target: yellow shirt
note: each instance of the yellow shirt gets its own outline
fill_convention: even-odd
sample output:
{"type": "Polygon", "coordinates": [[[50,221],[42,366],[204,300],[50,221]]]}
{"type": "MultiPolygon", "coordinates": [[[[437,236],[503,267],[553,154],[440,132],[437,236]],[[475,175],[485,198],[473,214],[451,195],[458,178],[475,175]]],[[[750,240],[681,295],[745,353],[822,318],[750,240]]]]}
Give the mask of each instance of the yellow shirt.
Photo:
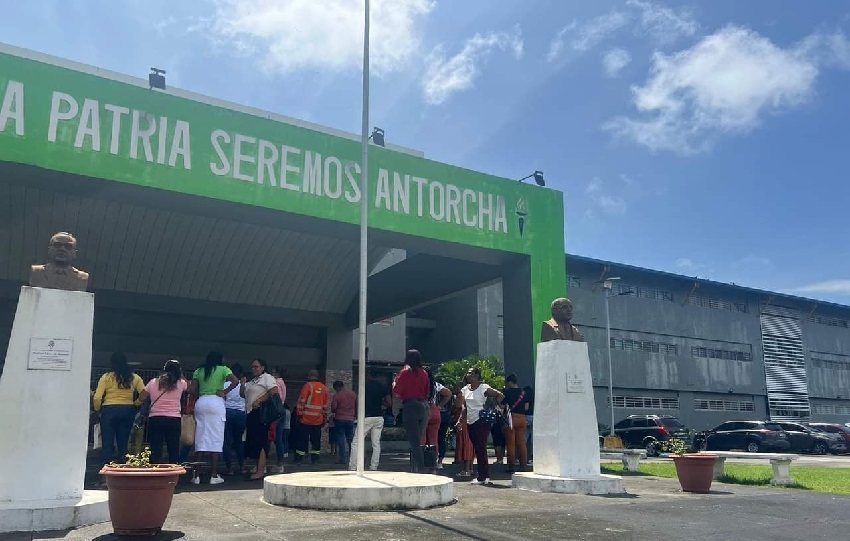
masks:
{"type": "Polygon", "coordinates": [[[106,372],[100,379],[94,395],[93,402],[94,410],[99,411],[102,405],[141,405],[140,401],[134,399],[134,393],[138,396],[144,389],[144,384],[142,378],[136,374],[133,375],[129,388],[123,388],[119,387],[114,372],[106,372]]]}

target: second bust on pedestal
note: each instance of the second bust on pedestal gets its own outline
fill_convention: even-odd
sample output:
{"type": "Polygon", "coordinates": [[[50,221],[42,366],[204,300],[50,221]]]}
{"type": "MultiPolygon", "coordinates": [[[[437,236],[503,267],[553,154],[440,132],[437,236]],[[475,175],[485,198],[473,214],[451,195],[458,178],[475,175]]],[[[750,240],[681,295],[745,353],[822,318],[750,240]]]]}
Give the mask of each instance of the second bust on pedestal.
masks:
{"type": "Polygon", "coordinates": [[[551,310],[552,318],[543,323],[541,331],[540,341],[545,342],[555,340],[567,340],[583,342],[586,340],[577,327],[571,324],[573,309],[571,301],[566,298],[556,298],[551,305],[551,310]]]}

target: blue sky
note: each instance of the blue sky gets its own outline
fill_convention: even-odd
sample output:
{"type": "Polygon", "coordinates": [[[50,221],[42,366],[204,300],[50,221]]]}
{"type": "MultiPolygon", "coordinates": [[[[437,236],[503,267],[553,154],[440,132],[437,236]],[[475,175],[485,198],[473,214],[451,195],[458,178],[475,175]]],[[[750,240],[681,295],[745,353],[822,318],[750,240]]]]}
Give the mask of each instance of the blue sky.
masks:
{"type": "MultiPolygon", "coordinates": [[[[711,2],[516,0],[373,0],[372,124],[384,127],[390,142],[423,150],[428,157],[514,179],[541,168],[549,185],[566,193],[566,250],[571,253],[850,304],[850,252],[846,248],[846,209],[850,194],[846,171],[850,73],[850,5],[838,0],[802,4],[794,0],[715,0],[711,2]]],[[[198,0],[190,2],[154,0],[33,0],[15,3],[0,21],[0,41],[142,77],[152,64],[167,70],[170,85],[354,132],[360,128],[361,2],[354,0],[198,0]]]]}

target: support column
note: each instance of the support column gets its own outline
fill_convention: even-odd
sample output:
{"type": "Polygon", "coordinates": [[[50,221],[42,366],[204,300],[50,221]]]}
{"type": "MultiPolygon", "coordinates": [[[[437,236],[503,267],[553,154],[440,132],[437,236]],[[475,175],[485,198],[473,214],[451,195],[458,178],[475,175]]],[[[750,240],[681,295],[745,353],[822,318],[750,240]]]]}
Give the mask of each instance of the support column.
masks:
{"type": "MultiPolygon", "coordinates": [[[[351,330],[339,326],[339,328],[327,328],[325,375],[324,382],[328,389],[330,396],[333,397],[333,383],[338,380],[342,381],[347,388],[353,389],[353,358],[352,354],[354,345],[353,339],[354,335],[351,330]]],[[[323,430],[322,439],[322,451],[330,453],[330,447],[327,430],[323,430]]]]}
{"type": "Polygon", "coordinates": [[[530,262],[528,258],[519,258],[504,268],[503,280],[504,360],[506,374],[517,373],[520,386],[530,385],[534,387],[534,335],[533,324],[531,274],[530,262]]]}

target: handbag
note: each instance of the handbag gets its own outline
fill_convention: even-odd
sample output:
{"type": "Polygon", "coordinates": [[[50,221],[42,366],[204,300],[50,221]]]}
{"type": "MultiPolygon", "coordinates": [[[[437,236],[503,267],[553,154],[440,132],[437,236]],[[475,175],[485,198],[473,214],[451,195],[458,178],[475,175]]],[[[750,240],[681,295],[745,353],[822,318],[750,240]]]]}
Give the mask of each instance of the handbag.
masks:
{"type": "Polygon", "coordinates": [[[267,425],[272,424],[284,415],[285,409],[278,393],[274,393],[259,406],[261,422],[267,425]]]}
{"type": "Polygon", "coordinates": [[[181,414],[181,426],[180,445],[185,447],[188,446],[194,446],[195,440],[195,422],[194,415],[186,414],[181,414]]]}
{"type": "Polygon", "coordinates": [[[97,450],[102,448],[102,442],[101,425],[99,421],[98,423],[94,424],[93,431],[93,442],[92,449],[97,450]]]}
{"type": "Polygon", "coordinates": [[[142,403],[134,418],[133,428],[136,429],[145,428],[145,437],[146,439],[147,427],[147,423],[152,407],[166,392],[161,392],[157,399],[151,402],[149,395],[142,403]]]}
{"type": "Polygon", "coordinates": [[[488,424],[493,425],[499,421],[500,414],[492,407],[486,407],[480,411],[479,416],[479,420],[488,424]]]}

